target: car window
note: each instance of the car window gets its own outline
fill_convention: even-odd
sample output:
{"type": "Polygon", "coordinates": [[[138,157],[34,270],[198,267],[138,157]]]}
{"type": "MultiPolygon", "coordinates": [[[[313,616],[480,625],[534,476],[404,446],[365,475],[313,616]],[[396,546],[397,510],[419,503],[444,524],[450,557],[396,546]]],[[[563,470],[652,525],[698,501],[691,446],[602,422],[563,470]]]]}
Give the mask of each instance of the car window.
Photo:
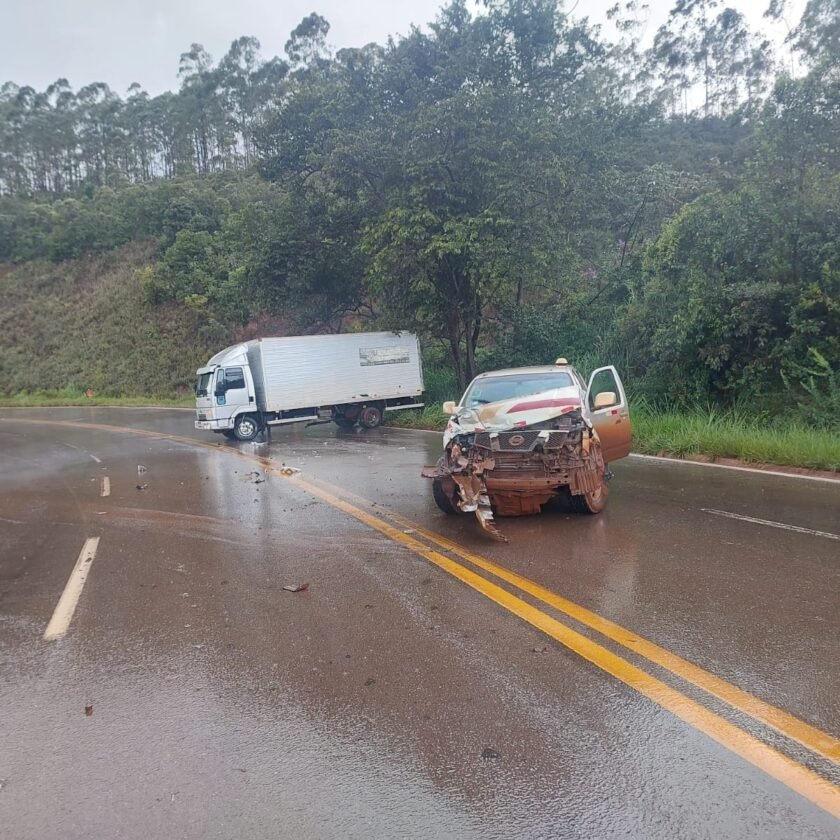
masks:
{"type": "Polygon", "coordinates": [[[568,373],[562,371],[536,374],[516,374],[494,377],[487,377],[475,381],[464,396],[462,404],[469,408],[475,408],[481,405],[513,398],[546,393],[574,387],[574,382],[568,373]]]}

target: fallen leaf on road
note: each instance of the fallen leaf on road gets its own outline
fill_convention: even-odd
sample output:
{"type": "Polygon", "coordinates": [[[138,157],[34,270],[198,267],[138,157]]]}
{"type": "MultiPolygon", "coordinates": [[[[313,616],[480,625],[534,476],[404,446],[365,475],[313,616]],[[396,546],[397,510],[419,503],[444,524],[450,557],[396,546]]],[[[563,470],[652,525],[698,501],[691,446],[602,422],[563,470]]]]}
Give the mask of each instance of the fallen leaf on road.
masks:
{"type": "Polygon", "coordinates": [[[538,653],[545,652],[548,650],[546,646],[542,646],[544,647],[536,647],[532,648],[532,652],[534,653],[538,653]]]}
{"type": "Polygon", "coordinates": [[[292,467],[283,467],[280,471],[283,475],[288,476],[299,474],[302,470],[292,467]]]}
{"type": "Polygon", "coordinates": [[[88,716],[92,716],[93,714],[93,705],[86,705],[85,708],[85,715],[88,716]]]}
{"type": "Polygon", "coordinates": [[[295,592],[299,592],[306,591],[309,587],[309,582],[305,582],[300,584],[294,585],[287,585],[282,587],[284,591],[295,592]]]}
{"type": "Polygon", "coordinates": [[[366,681],[365,684],[366,686],[370,686],[376,683],[376,681],[373,677],[369,677],[366,681]]]}

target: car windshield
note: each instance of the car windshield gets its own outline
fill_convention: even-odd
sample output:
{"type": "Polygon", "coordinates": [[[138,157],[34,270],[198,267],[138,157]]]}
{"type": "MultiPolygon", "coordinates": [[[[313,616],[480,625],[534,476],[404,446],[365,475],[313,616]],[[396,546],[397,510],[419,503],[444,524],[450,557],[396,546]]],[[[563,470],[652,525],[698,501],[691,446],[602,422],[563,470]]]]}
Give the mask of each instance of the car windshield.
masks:
{"type": "Polygon", "coordinates": [[[556,372],[512,374],[508,375],[486,377],[475,381],[466,392],[461,404],[469,409],[493,402],[536,394],[550,393],[575,386],[571,377],[565,370],[556,372]]]}
{"type": "Polygon", "coordinates": [[[207,396],[209,384],[212,376],[212,372],[199,374],[196,384],[195,392],[197,396],[207,396]]]}

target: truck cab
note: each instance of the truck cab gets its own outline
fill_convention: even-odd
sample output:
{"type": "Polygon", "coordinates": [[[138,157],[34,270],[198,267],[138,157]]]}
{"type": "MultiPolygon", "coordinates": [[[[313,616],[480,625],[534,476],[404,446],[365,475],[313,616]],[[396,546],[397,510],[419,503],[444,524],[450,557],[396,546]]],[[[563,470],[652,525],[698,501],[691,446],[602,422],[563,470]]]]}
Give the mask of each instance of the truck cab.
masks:
{"type": "Polygon", "coordinates": [[[196,428],[219,432],[228,437],[239,437],[244,440],[253,439],[258,431],[257,424],[246,415],[256,410],[256,393],[245,344],[226,349],[209,360],[208,365],[198,370],[195,389],[196,399],[196,428]]]}

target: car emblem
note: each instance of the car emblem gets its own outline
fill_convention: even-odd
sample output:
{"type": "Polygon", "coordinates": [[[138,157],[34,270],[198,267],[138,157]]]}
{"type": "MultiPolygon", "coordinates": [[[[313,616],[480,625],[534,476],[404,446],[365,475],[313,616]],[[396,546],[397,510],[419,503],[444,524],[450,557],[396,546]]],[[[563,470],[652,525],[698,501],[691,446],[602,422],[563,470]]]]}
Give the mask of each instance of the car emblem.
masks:
{"type": "Polygon", "coordinates": [[[524,435],[519,434],[515,434],[510,437],[509,440],[510,445],[514,446],[518,446],[522,445],[525,441],[524,435]]]}

